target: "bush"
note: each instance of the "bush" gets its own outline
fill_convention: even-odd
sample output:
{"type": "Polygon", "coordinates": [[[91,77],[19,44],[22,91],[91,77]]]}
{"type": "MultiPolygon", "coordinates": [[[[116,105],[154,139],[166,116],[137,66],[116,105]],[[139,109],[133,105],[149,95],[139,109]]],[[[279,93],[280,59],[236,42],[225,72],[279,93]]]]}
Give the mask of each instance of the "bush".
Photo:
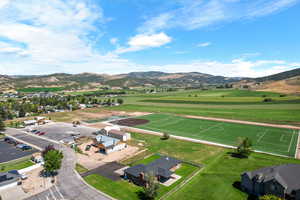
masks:
{"type": "Polygon", "coordinates": [[[282,199],[274,195],[265,195],[263,196],[262,196],[258,199],[261,200],[282,200],[282,199]]]}
{"type": "Polygon", "coordinates": [[[246,158],[250,155],[251,151],[252,144],[251,140],[247,137],[243,138],[238,138],[238,144],[237,146],[236,153],[242,157],[246,158]]]}
{"type": "Polygon", "coordinates": [[[166,140],[170,138],[170,135],[167,133],[163,133],[163,136],[161,138],[162,140],[166,140]]]}
{"type": "Polygon", "coordinates": [[[263,102],[272,102],[273,101],[272,98],[264,98],[263,102]]]}

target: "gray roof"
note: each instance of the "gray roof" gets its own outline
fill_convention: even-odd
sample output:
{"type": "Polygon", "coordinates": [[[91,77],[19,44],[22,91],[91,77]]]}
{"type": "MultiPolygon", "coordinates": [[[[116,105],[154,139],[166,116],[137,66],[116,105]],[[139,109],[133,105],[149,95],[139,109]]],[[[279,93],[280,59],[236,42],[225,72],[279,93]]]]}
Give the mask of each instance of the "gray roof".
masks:
{"type": "Polygon", "coordinates": [[[12,171],[1,173],[0,171],[0,186],[1,186],[15,182],[19,180],[20,176],[20,175],[17,170],[10,170],[12,171]]]}
{"type": "Polygon", "coordinates": [[[299,190],[300,188],[300,165],[298,164],[287,164],[283,165],[268,167],[249,172],[243,173],[248,175],[250,179],[254,180],[255,179],[256,181],[261,183],[270,181],[271,180],[275,180],[280,183],[283,187],[287,189],[287,192],[290,192],[294,190],[299,190]]]}
{"type": "Polygon", "coordinates": [[[153,173],[153,175],[157,176],[161,176],[167,178],[168,178],[174,173],[169,170],[180,163],[182,162],[174,158],[163,156],[147,165],[142,164],[136,165],[132,167],[125,169],[125,173],[127,173],[137,177],[142,173],[146,174],[153,173]]]}
{"type": "Polygon", "coordinates": [[[112,147],[119,143],[121,141],[118,139],[103,135],[97,135],[96,138],[97,142],[101,143],[102,144],[107,148],[112,147]]]}

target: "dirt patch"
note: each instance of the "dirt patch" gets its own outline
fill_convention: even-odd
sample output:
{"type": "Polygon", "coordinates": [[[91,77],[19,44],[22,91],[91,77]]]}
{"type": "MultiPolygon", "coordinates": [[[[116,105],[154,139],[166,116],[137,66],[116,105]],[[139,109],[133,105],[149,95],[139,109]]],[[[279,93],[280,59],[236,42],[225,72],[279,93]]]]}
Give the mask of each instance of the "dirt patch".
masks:
{"type": "Polygon", "coordinates": [[[109,123],[120,125],[123,126],[134,126],[141,125],[149,123],[149,120],[143,119],[127,118],[129,119],[125,119],[117,120],[109,123]]]}
{"type": "Polygon", "coordinates": [[[22,181],[22,188],[24,192],[30,195],[34,195],[46,190],[47,189],[53,186],[53,185],[51,182],[51,178],[49,177],[47,178],[40,176],[40,174],[43,169],[43,167],[40,167],[38,168],[26,173],[26,174],[28,177],[27,179],[22,181]]]}

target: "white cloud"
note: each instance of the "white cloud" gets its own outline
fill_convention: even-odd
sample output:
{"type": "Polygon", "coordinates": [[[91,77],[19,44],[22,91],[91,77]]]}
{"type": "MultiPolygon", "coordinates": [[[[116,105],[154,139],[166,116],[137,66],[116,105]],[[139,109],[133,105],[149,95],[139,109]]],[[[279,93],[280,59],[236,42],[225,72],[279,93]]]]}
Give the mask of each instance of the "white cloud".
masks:
{"type": "Polygon", "coordinates": [[[210,42],[203,42],[205,43],[201,43],[197,44],[197,47],[207,47],[212,45],[212,43],[210,42]]]}
{"type": "Polygon", "coordinates": [[[129,52],[138,51],[150,48],[163,46],[164,45],[170,42],[171,42],[172,38],[165,34],[166,33],[160,32],[162,33],[152,34],[139,34],[129,39],[128,44],[129,47],[121,47],[116,50],[116,53],[120,54],[123,53],[129,52]]]}
{"type": "Polygon", "coordinates": [[[149,16],[147,19],[137,30],[143,33],[153,33],[172,28],[182,28],[188,30],[192,30],[201,28],[220,23],[229,22],[263,16],[277,12],[294,5],[294,4],[299,3],[299,0],[253,0],[249,1],[231,0],[225,0],[221,1],[215,0],[209,0],[205,1],[201,0],[187,0],[183,1],[174,1],[177,5],[168,10],[153,16],[149,16]]]}
{"type": "Polygon", "coordinates": [[[106,22],[101,8],[92,2],[94,0],[70,0],[66,1],[62,0],[27,0],[25,1],[6,1],[5,7],[0,7],[0,73],[5,74],[41,74],[59,72],[76,73],[84,71],[91,71],[101,72],[102,70],[113,71],[120,67],[123,68],[133,67],[129,61],[122,59],[115,55],[99,53],[94,47],[98,42],[102,34],[102,24],[106,22]]]}
{"type": "Polygon", "coordinates": [[[162,65],[152,66],[151,65],[150,70],[158,70],[168,72],[190,72],[192,71],[204,73],[229,77],[258,77],[265,76],[293,69],[299,67],[295,63],[291,63],[281,60],[262,60],[252,61],[240,59],[235,59],[230,62],[210,61],[195,61],[187,63],[162,65]]]}

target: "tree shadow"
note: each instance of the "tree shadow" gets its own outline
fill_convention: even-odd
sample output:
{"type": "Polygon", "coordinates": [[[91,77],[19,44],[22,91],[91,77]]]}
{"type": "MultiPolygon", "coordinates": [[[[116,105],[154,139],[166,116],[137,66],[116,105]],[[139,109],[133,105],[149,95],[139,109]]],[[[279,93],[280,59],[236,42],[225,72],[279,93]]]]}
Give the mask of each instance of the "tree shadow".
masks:
{"type": "Polygon", "coordinates": [[[241,159],[245,159],[249,157],[246,155],[241,154],[234,152],[229,152],[226,154],[228,154],[232,157],[241,159]]]}

